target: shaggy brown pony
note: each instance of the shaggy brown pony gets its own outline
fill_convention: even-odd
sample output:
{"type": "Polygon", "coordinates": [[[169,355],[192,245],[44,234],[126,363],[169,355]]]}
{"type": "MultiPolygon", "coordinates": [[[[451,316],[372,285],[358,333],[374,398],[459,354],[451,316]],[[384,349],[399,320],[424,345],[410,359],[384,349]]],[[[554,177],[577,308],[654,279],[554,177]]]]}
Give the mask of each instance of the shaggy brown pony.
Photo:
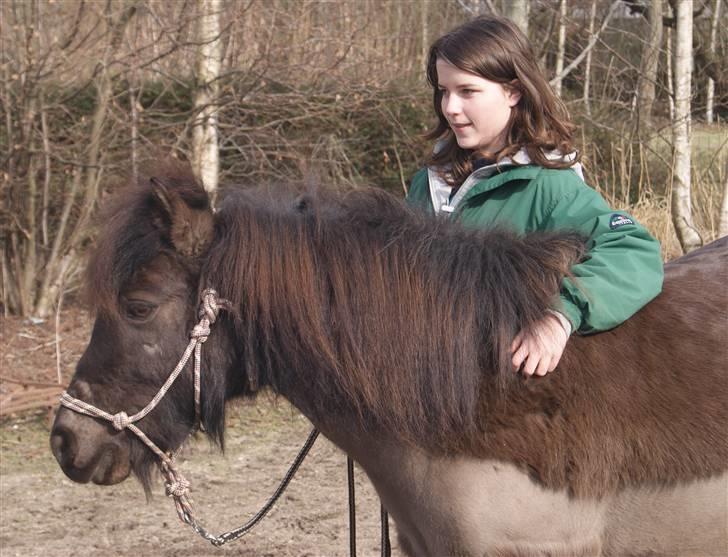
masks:
{"type": "MultiPolygon", "coordinates": [[[[728,383],[725,328],[728,244],[725,240],[667,266],[664,292],[623,326],[598,335],[572,338],[556,372],[536,380],[512,373],[509,345],[517,331],[531,327],[548,310],[569,267],[584,254],[581,239],[567,233],[518,236],[499,230],[480,231],[414,212],[387,193],[366,189],[343,193],[282,188],[230,192],[214,216],[206,194],[190,175],[171,166],[121,193],[105,214],[104,227],[90,263],[88,278],[97,315],[93,336],[68,392],[112,412],[137,410],[147,403],[183,351],[202,289],[212,286],[232,303],[232,311],[223,313],[206,345],[203,381],[203,421],[209,434],[222,442],[225,400],[267,387],[291,400],[341,447],[366,461],[370,455],[356,452],[357,442],[371,440],[371,452],[386,458],[394,447],[404,455],[395,466],[415,456],[428,464],[450,459],[511,463],[539,487],[580,500],[601,501],[623,490],[684,485],[721,476],[728,466],[728,383]]],[[[69,477],[109,484],[124,478],[132,467],[146,483],[151,457],[136,440],[61,408],[52,435],[53,451],[69,477]],[[94,447],[113,447],[114,459],[96,457],[94,447]]],[[[191,379],[186,377],[139,426],[163,449],[176,448],[192,425],[191,379]]],[[[407,496],[372,462],[362,463],[397,519],[396,510],[407,496]]],[[[433,543],[399,509],[400,526],[409,533],[409,547],[436,554],[433,543]]],[[[469,547],[464,537],[441,547],[469,547]]]]}

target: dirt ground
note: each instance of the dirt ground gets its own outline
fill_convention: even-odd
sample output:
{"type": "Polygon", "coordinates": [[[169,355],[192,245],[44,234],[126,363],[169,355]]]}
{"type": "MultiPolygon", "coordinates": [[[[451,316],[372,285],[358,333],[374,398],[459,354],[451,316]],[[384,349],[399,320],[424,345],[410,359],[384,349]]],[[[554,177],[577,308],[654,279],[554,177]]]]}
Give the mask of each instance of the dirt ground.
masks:
{"type": "MultiPolygon", "coordinates": [[[[131,479],[112,487],[74,484],[62,473],[50,451],[48,440],[50,414],[46,409],[15,414],[0,421],[0,555],[50,557],[103,555],[118,556],[333,556],[349,554],[347,497],[345,456],[321,436],[291,484],[271,513],[247,536],[222,548],[214,548],[177,519],[172,500],[165,497],[160,481],[156,484],[152,500],[147,502],[138,481],[131,479]]],[[[203,438],[191,441],[180,459],[181,469],[192,485],[191,492],[200,521],[216,534],[239,526],[255,513],[274,490],[310,430],[310,423],[284,401],[275,402],[262,396],[255,404],[239,404],[231,409],[224,456],[203,438]]],[[[54,321],[36,324],[13,318],[0,318],[0,395],[20,386],[11,380],[47,382],[57,381],[56,332],[54,321]]],[[[379,501],[363,473],[357,469],[357,538],[359,555],[379,555],[379,501]]],[[[89,337],[90,318],[76,307],[62,312],[58,331],[62,381],[67,381],[89,337]]],[[[399,554],[392,524],[393,555],[399,554]]]]}

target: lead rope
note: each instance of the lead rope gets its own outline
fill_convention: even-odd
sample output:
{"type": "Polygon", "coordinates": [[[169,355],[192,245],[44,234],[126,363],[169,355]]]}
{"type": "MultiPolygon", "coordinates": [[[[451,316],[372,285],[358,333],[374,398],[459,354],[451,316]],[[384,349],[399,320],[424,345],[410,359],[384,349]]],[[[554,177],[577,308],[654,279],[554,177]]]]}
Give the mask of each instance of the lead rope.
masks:
{"type": "Polygon", "coordinates": [[[380,504],[381,533],[381,553],[382,557],[391,557],[391,547],[389,533],[388,513],[387,512],[383,505],[380,504]]]}
{"type": "Polygon", "coordinates": [[[353,459],[347,455],[347,471],[348,493],[349,521],[349,539],[350,557],[356,557],[356,510],[355,493],[354,472],[353,459]]]}
{"type": "Polygon", "coordinates": [[[200,536],[209,541],[213,545],[218,547],[223,545],[228,542],[238,539],[246,534],[262,520],[274,505],[283,493],[312,447],[318,436],[320,431],[313,427],[306,441],[274,493],[260,510],[249,520],[242,526],[238,528],[216,536],[212,534],[199,524],[193,516],[189,516],[189,520],[185,520],[200,536]]]}
{"type": "MultiPolygon", "coordinates": [[[[349,515],[349,526],[350,528],[349,535],[350,557],[356,557],[356,509],[355,494],[354,471],[354,462],[352,458],[347,455],[347,469],[348,491],[349,515]]],[[[382,557],[391,557],[391,547],[389,534],[388,513],[384,507],[380,502],[381,536],[380,544],[382,557]]]]}

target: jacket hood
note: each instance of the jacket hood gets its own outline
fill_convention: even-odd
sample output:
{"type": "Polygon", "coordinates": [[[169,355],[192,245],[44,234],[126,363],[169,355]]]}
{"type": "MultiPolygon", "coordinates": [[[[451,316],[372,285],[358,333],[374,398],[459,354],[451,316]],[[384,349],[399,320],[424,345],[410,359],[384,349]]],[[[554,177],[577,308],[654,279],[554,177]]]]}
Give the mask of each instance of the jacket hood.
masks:
{"type": "MultiPolygon", "coordinates": [[[[496,163],[490,164],[476,170],[472,173],[480,178],[485,178],[508,167],[532,164],[532,161],[525,149],[521,149],[511,157],[506,157],[496,163]]],[[[544,151],[546,159],[556,161],[558,160],[568,162],[575,161],[578,153],[572,152],[564,155],[558,150],[544,151]]],[[[581,179],[584,180],[582,164],[575,162],[569,167],[574,170],[581,179]]],[[[445,145],[445,140],[438,140],[434,146],[433,152],[436,153],[443,149],[445,145]]]]}
{"type": "MultiPolygon", "coordinates": [[[[495,167],[497,170],[501,169],[506,165],[510,166],[531,164],[532,162],[528,154],[525,149],[521,149],[512,157],[507,157],[491,166],[495,167]]],[[[574,152],[563,155],[557,150],[543,152],[548,160],[570,162],[575,161],[578,153],[574,152]]],[[[573,162],[570,166],[582,180],[584,179],[582,165],[578,162],[573,162]]]]}
{"type": "MultiPolygon", "coordinates": [[[[441,212],[452,213],[477,182],[514,167],[522,167],[532,164],[531,160],[525,149],[521,149],[511,157],[507,157],[495,163],[478,168],[472,172],[460,187],[455,195],[451,199],[451,188],[440,175],[440,169],[428,168],[428,179],[433,207],[436,214],[441,212]]],[[[577,155],[575,151],[564,156],[557,150],[545,152],[546,157],[550,160],[575,161],[577,155]]],[[[579,177],[583,181],[584,179],[581,163],[574,162],[570,167],[579,177]]],[[[439,141],[435,146],[435,151],[443,147],[439,141]]]]}

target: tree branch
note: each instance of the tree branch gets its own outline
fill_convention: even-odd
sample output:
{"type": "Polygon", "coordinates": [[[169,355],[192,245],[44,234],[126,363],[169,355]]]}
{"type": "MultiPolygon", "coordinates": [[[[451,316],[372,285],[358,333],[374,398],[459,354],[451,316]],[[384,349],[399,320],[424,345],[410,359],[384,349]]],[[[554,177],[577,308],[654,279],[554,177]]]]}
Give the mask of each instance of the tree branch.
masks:
{"type": "Polygon", "coordinates": [[[576,68],[598,41],[601,34],[607,26],[614,12],[622,0],[614,0],[609,9],[607,14],[602,22],[599,29],[596,34],[592,35],[585,49],[568,65],[557,75],[549,81],[550,85],[554,86],[559,81],[560,81],[576,68]]]}

